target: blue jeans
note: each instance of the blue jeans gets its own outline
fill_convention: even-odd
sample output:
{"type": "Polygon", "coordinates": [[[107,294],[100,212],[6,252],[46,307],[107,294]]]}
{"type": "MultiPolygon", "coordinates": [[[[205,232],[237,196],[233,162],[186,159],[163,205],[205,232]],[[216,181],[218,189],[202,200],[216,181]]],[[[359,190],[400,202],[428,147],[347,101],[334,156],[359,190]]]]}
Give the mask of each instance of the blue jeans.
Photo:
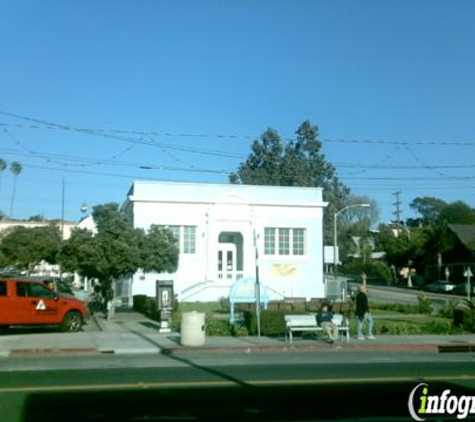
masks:
{"type": "Polygon", "coordinates": [[[365,317],[361,318],[357,317],[357,337],[363,337],[362,331],[362,327],[365,320],[366,321],[368,326],[368,337],[374,336],[373,335],[372,331],[373,327],[373,319],[371,313],[367,312],[364,316],[365,317]]]}

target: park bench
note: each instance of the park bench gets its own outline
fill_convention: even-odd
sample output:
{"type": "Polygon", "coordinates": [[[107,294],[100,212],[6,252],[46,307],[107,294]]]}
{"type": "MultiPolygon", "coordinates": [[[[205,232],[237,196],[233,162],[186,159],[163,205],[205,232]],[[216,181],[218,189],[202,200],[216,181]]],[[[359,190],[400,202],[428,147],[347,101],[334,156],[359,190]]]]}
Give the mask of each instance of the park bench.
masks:
{"type": "MultiPolygon", "coordinates": [[[[289,337],[290,344],[293,344],[293,332],[302,332],[306,331],[319,332],[323,332],[323,328],[316,323],[316,314],[288,314],[284,316],[286,325],[285,340],[289,337]]],[[[349,344],[349,320],[341,314],[334,314],[332,321],[338,328],[343,340],[344,335],[349,344]]]]}

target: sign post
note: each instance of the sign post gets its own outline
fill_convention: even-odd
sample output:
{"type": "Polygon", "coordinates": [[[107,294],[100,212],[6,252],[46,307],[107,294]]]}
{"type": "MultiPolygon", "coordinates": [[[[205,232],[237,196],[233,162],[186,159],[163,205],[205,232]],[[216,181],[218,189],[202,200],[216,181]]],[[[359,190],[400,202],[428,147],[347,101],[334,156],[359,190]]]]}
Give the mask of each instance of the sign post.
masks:
{"type": "Polygon", "coordinates": [[[470,266],[465,270],[464,275],[467,279],[466,283],[466,287],[467,299],[470,300],[471,294],[471,288],[472,290],[471,283],[471,278],[473,275],[470,266]]]}
{"type": "Polygon", "coordinates": [[[260,307],[261,303],[260,292],[259,267],[259,259],[257,239],[255,228],[254,229],[254,236],[255,258],[255,284],[256,306],[256,312],[257,328],[258,340],[261,336],[260,313],[260,307]]]}

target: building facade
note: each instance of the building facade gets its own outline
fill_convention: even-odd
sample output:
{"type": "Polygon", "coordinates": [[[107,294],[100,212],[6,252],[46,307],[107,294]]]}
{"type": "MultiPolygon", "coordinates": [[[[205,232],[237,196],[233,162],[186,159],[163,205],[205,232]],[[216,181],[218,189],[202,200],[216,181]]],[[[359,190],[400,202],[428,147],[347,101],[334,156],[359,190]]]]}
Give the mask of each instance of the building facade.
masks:
{"type": "Polygon", "coordinates": [[[322,220],[325,204],[322,200],[322,189],[286,187],[137,181],[133,183],[123,207],[135,227],[147,229],[152,225],[164,226],[173,232],[178,241],[180,252],[178,270],[172,274],[152,274],[136,273],[132,279],[122,283],[120,295],[129,302],[133,295],[144,294],[154,297],[156,280],[173,280],[175,292],[181,301],[209,301],[229,296],[230,288],[235,281],[243,277],[255,277],[258,263],[260,282],[264,284],[270,297],[277,300],[286,297],[324,297],[322,220]]]}

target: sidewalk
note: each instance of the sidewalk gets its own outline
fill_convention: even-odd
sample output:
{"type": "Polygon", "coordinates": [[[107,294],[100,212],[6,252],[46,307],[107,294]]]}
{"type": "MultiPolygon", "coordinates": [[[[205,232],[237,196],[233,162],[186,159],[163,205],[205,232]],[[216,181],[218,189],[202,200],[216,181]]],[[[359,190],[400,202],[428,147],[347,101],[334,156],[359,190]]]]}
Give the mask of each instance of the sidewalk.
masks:
{"type": "Polygon", "coordinates": [[[475,334],[459,335],[434,335],[378,336],[376,340],[359,341],[352,338],[348,345],[345,341],[328,344],[321,339],[302,339],[296,336],[292,345],[286,343],[283,337],[275,338],[250,336],[244,337],[207,337],[204,346],[195,348],[181,346],[179,333],[158,333],[159,324],[136,312],[118,312],[111,321],[107,321],[101,314],[95,314],[95,321],[89,321],[90,325],[98,324],[100,331],[90,331],[71,333],[50,332],[27,334],[16,334],[14,330],[6,334],[0,335],[0,357],[16,356],[76,354],[137,354],[170,353],[177,351],[230,352],[242,353],[259,352],[292,352],[296,351],[341,352],[350,352],[356,350],[395,350],[435,352],[475,351],[475,334]]]}

